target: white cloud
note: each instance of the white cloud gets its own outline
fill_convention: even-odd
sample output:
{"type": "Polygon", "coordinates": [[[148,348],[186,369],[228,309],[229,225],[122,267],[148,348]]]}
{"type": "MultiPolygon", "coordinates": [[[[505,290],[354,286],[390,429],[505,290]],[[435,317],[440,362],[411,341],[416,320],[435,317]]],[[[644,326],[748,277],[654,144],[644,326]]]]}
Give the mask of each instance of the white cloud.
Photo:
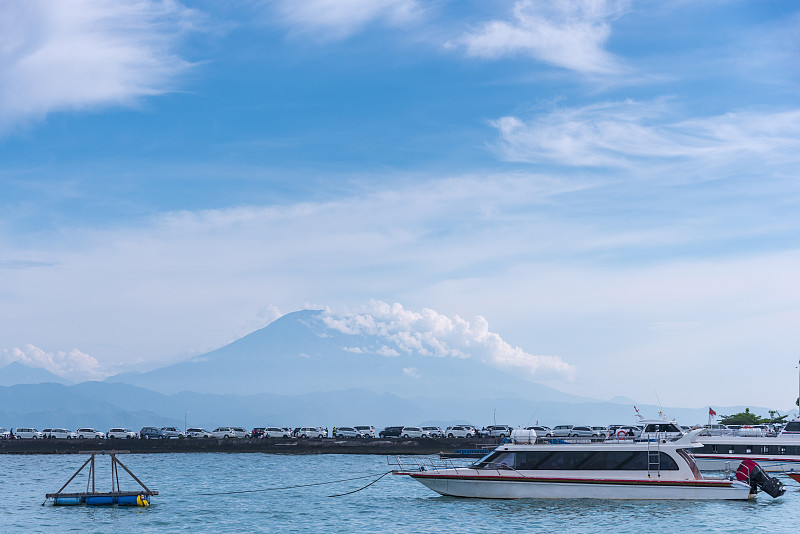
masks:
{"type": "Polygon", "coordinates": [[[413,367],[408,367],[410,368],[403,368],[403,371],[402,369],[404,375],[413,378],[418,379],[420,376],[418,369],[413,367]]]}
{"type": "Polygon", "coordinates": [[[189,64],[176,55],[174,48],[178,37],[193,24],[198,14],[173,0],[135,0],[120,2],[109,0],[0,0],[0,131],[31,119],[39,119],[54,111],[79,110],[109,105],[129,104],[141,97],[160,94],[172,89],[177,76],[186,70],[189,64]]]}
{"type": "Polygon", "coordinates": [[[58,351],[54,353],[47,352],[31,344],[27,344],[20,348],[2,349],[2,365],[6,365],[12,362],[19,362],[31,367],[42,368],[56,375],[75,381],[93,380],[104,378],[110,374],[103,371],[99,363],[95,358],[76,349],[68,351],[58,351]]]}
{"type": "MultiPolygon", "coordinates": [[[[396,339],[405,348],[418,342],[429,352],[500,362],[524,358],[513,347],[524,347],[523,353],[556,354],[579,369],[575,382],[550,381],[546,383],[580,394],[607,397],[623,388],[627,396],[653,395],[632,360],[660,369],[663,353],[673,351],[674,370],[702,364],[730,369],[728,361],[747,362],[752,354],[765,354],[769,365],[780,365],[781,351],[793,346],[797,321],[791,314],[773,321],[755,319],[785,310],[800,310],[796,279],[798,253],[774,254],[792,247],[798,234],[797,183],[777,184],[773,177],[746,181],[746,192],[730,181],[708,189],[690,187],[678,198],[675,191],[624,183],[624,195],[536,174],[464,176],[362,192],[334,201],[165,214],[130,226],[93,230],[64,228],[49,242],[40,235],[17,250],[15,239],[0,237],[6,257],[47,261],[51,266],[0,270],[0,346],[78,346],[108,366],[147,359],[147,365],[214,348],[254,331],[253,319],[268,301],[284,311],[327,305],[337,310],[373,299],[406,302],[405,313],[430,307],[458,328],[455,318],[483,314],[503,339],[484,339],[479,351],[437,333],[433,319],[426,331],[421,322],[396,339]],[[689,324],[678,332],[654,329],[652,324],[689,324]],[[415,334],[435,331],[438,346],[415,334]],[[767,350],[753,342],[762,336],[767,350]]],[[[374,313],[362,312],[339,324],[354,331],[379,327],[374,313]]],[[[357,346],[403,359],[406,350],[387,340],[366,348],[360,340],[341,345],[357,346]]],[[[709,402],[701,395],[734,395],[720,386],[713,394],[705,390],[686,393],[686,402],[709,402]]],[[[477,336],[478,321],[469,320],[469,330],[477,336]]]]}
{"type": "Polygon", "coordinates": [[[394,349],[384,345],[377,350],[376,354],[387,357],[396,357],[400,356],[400,353],[394,349]]]}
{"type": "Polygon", "coordinates": [[[739,111],[716,116],[684,120],[676,117],[676,111],[664,102],[642,102],[626,101],[599,104],[576,108],[555,109],[527,120],[514,116],[503,117],[492,122],[500,136],[498,149],[505,159],[533,163],[553,163],[570,166],[633,167],[640,159],[651,163],[690,159],[701,170],[707,170],[709,166],[739,166],[744,160],[774,165],[800,162],[800,109],[774,112],[739,111]]]}
{"type": "Polygon", "coordinates": [[[304,0],[299,2],[295,0],[274,0],[274,4],[282,22],[297,32],[315,39],[343,39],[359,31],[369,24],[379,22],[391,25],[397,25],[409,22],[417,17],[419,8],[417,0],[304,0]]]}
{"type": "Polygon", "coordinates": [[[451,318],[425,307],[420,313],[409,310],[397,303],[391,304],[373,300],[363,311],[354,313],[326,310],[323,320],[326,325],[348,335],[367,335],[376,336],[389,343],[401,353],[413,353],[434,357],[471,358],[499,367],[521,371],[529,376],[548,376],[571,377],[575,368],[556,356],[533,355],[507,343],[497,334],[489,331],[488,323],[484,317],[477,316],[471,323],[458,316],[451,318]]]}
{"type": "Polygon", "coordinates": [[[621,15],[628,2],[619,0],[552,0],[544,1],[520,0],[515,3],[511,20],[494,20],[484,24],[481,28],[451,43],[450,46],[463,46],[469,56],[495,58],[522,54],[553,65],[585,73],[598,74],[617,72],[621,69],[615,57],[602,48],[611,32],[609,21],[621,15]]]}

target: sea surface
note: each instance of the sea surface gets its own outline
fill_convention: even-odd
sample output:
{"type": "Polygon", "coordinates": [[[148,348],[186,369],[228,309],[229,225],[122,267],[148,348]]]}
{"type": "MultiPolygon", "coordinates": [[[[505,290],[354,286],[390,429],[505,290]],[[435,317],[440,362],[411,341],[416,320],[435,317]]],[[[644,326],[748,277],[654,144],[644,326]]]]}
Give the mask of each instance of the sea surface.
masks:
{"type": "MultiPolygon", "coordinates": [[[[330,496],[359,489],[389,470],[386,457],[371,455],[304,455],[183,453],[118,456],[149,487],[159,491],[150,508],[52,507],[50,502],[43,506],[46,493],[57,491],[87,458],[79,455],[0,455],[0,532],[96,532],[100,533],[213,532],[393,533],[604,532],[624,533],[795,532],[800,526],[800,485],[788,478],[783,479],[789,490],[776,500],[761,492],[755,500],[710,502],[569,500],[490,500],[447,498],[434,493],[407,477],[387,475],[362,491],[339,497],[330,496]],[[336,481],[370,475],[366,478],[305,487],[287,487],[336,481]],[[203,493],[248,492],[207,495],[203,493]]],[[[97,456],[97,489],[110,489],[109,457],[97,456]]],[[[67,489],[84,492],[87,479],[83,472],[67,489]]],[[[137,489],[136,483],[120,470],[122,489],[137,489]]]]}

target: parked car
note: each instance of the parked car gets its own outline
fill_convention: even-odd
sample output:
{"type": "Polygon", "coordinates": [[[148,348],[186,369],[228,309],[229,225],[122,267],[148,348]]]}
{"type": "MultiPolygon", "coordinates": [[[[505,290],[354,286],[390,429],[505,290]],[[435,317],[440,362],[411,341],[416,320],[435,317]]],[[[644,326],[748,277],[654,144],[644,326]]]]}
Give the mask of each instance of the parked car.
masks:
{"type": "Polygon", "coordinates": [[[569,434],[570,437],[584,437],[593,438],[599,437],[599,434],[592,429],[592,427],[586,426],[573,426],[569,434]]]}
{"type": "Polygon", "coordinates": [[[505,438],[510,436],[513,430],[510,426],[504,425],[491,425],[486,427],[486,431],[481,433],[488,437],[496,437],[505,438]]]}
{"type": "Polygon", "coordinates": [[[256,427],[249,433],[249,437],[258,439],[262,438],[265,430],[265,427],[256,427]]]}
{"type": "Polygon", "coordinates": [[[84,428],[80,428],[76,430],[76,434],[78,439],[104,439],[106,435],[102,432],[90,427],[86,427],[84,428]]]}
{"type": "Polygon", "coordinates": [[[50,437],[50,432],[54,429],[48,428],[44,428],[46,429],[42,429],[41,434],[42,432],[42,438],[45,439],[49,439],[50,437]]]}
{"type": "Polygon", "coordinates": [[[140,430],[139,435],[141,439],[166,439],[166,434],[160,429],[156,427],[144,427],[140,430]]]}
{"type": "Polygon", "coordinates": [[[225,439],[236,438],[238,437],[236,431],[231,427],[219,427],[211,432],[211,437],[216,438],[221,438],[225,439]]]}
{"type": "Polygon", "coordinates": [[[473,427],[466,425],[458,425],[454,426],[449,426],[445,431],[446,436],[449,438],[471,438],[476,436],[477,432],[473,427]]]}
{"type": "Polygon", "coordinates": [[[411,438],[430,438],[430,434],[426,431],[424,431],[421,427],[417,427],[407,426],[402,429],[401,433],[401,437],[408,439],[411,438]]]}
{"type": "Polygon", "coordinates": [[[545,437],[553,437],[553,431],[549,427],[543,426],[533,426],[529,427],[526,427],[526,430],[534,430],[538,438],[545,437]]]}
{"type": "Polygon", "coordinates": [[[597,437],[601,437],[605,439],[606,439],[610,436],[610,432],[609,428],[600,426],[592,426],[591,428],[593,432],[597,433],[597,437]]]}
{"type": "Polygon", "coordinates": [[[298,437],[303,439],[310,438],[320,438],[327,437],[326,431],[317,427],[303,427],[299,429],[298,437]]]}
{"type": "Polygon", "coordinates": [[[188,428],[185,434],[187,438],[209,438],[213,435],[208,431],[202,428],[188,428]]]}
{"type": "Polygon", "coordinates": [[[401,433],[403,429],[403,426],[391,426],[385,428],[379,432],[379,437],[382,438],[396,437],[400,437],[401,433]]]}
{"type": "Polygon", "coordinates": [[[353,427],[362,434],[362,437],[369,437],[373,438],[376,436],[375,427],[370,425],[362,425],[353,427]]]}
{"type": "Polygon", "coordinates": [[[66,429],[51,429],[48,435],[49,439],[77,439],[77,433],[66,429]]]}
{"type": "Polygon", "coordinates": [[[440,438],[444,437],[444,431],[440,427],[434,426],[423,426],[421,430],[427,431],[431,438],[440,438]]]}
{"type": "Polygon", "coordinates": [[[169,439],[175,438],[175,439],[179,438],[184,437],[184,433],[175,427],[162,427],[161,430],[165,435],[169,439]]]}
{"type": "Polygon", "coordinates": [[[346,427],[336,427],[336,437],[343,438],[361,438],[362,434],[357,430],[353,427],[346,427]]]}
{"type": "Polygon", "coordinates": [[[567,437],[569,436],[574,425],[557,425],[552,430],[553,437],[567,437]]]}
{"type": "Polygon", "coordinates": [[[17,439],[43,439],[43,433],[34,428],[17,428],[15,432],[17,439]]]}
{"type": "Polygon", "coordinates": [[[117,427],[119,428],[113,428],[108,431],[106,435],[107,439],[137,439],[138,435],[133,431],[127,428],[117,427]]]}
{"type": "Polygon", "coordinates": [[[10,431],[4,428],[0,427],[0,439],[4,440],[9,439],[11,434],[10,431]]]}
{"type": "Polygon", "coordinates": [[[288,438],[291,436],[291,432],[288,428],[272,427],[268,427],[264,429],[263,438],[288,438]]]}

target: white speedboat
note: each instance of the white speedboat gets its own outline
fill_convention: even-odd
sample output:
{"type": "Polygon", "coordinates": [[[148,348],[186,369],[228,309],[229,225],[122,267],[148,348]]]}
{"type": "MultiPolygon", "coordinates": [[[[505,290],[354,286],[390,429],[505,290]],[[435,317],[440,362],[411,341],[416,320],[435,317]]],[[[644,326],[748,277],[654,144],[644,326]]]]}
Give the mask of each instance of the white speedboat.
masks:
{"type": "Polygon", "coordinates": [[[731,435],[715,436],[700,436],[698,440],[702,447],[694,450],[693,454],[696,463],[701,470],[708,471],[722,471],[729,467],[738,465],[741,461],[748,459],[757,462],[763,470],[770,472],[800,472],[800,419],[788,422],[777,437],[764,437],[758,436],[748,437],[731,435]]]}
{"type": "Polygon", "coordinates": [[[740,472],[734,477],[706,478],[701,474],[687,450],[698,447],[694,441],[700,430],[689,433],[675,441],[632,441],[569,443],[504,443],[476,463],[463,467],[420,462],[420,459],[398,459],[395,474],[408,476],[441,495],[462,497],[506,499],[530,498],[664,499],[738,499],[743,500],[753,497],[759,486],[776,498],[786,490],[780,482],[765,475],[755,465],[753,474],[740,472]]]}
{"type": "MultiPolygon", "coordinates": [[[[763,437],[759,435],[747,436],[740,435],[701,436],[698,441],[704,446],[694,451],[695,460],[700,470],[709,470],[720,471],[746,460],[756,461],[762,469],[769,472],[778,472],[795,473],[800,472],[800,413],[797,418],[788,421],[777,437],[763,437]]],[[[800,369],[800,360],[797,367],[800,369]]]]}

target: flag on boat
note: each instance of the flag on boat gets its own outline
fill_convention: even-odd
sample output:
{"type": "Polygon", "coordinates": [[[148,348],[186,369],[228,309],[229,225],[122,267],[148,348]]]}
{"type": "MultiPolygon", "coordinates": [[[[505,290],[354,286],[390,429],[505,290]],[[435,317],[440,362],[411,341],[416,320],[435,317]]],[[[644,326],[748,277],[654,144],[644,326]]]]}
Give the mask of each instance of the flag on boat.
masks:
{"type": "Polygon", "coordinates": [[[716,410],[715,412],[710,406],[709,409],[709,416],[716,416],[717,414],[716,410]]]}

